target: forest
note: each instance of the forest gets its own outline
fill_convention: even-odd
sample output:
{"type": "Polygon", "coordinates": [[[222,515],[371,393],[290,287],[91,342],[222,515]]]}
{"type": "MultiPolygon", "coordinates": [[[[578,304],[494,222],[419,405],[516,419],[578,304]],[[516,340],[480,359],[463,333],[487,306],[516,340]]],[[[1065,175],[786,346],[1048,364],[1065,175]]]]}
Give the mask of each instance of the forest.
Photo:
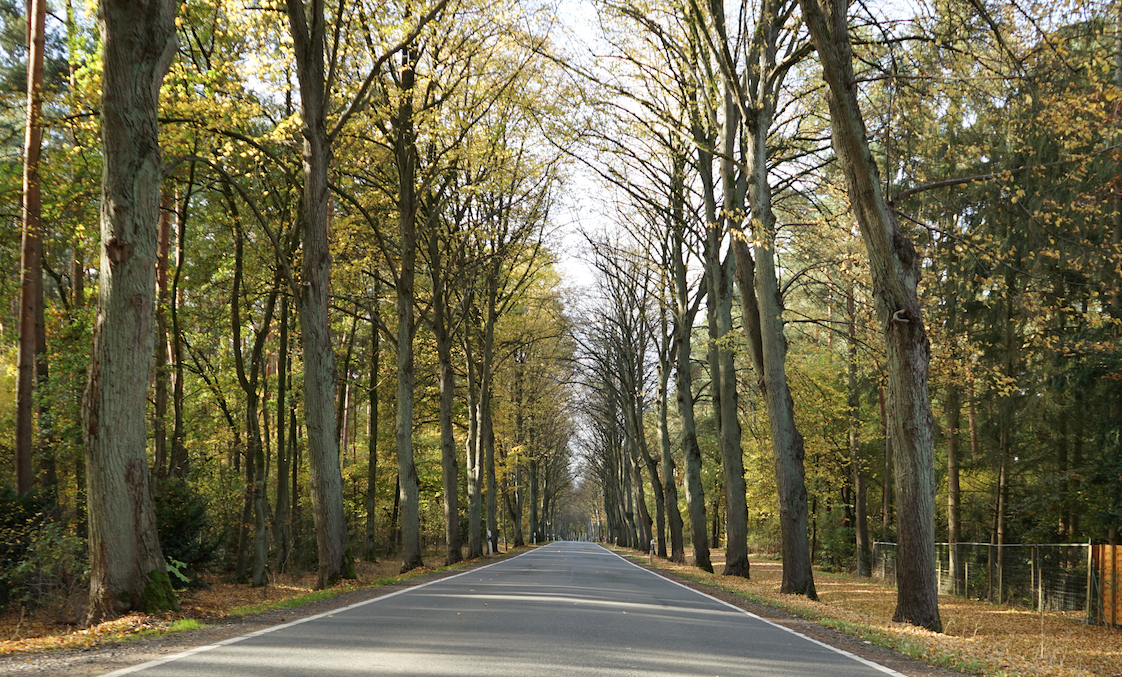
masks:
{"type": "Polygon", "coordinates": [[[782,592],[815,598],[814,568],[870,575],[873,542],[897,544],[897,619],[938,630],[934,544],[972,544],[1117,542],[1122,516],[1122,190],[1117,169],[1122,153],[1122,5],[1095,0],[931,0],[879,7],[833,0],[592,0],[584,2],[233,0],[73,3],[0,3],[1,213],[9,223],[0,237],[0,607],[42,608],[84,594],[86,622],[175,605],[174,589],[215,576],[257,587],[281,571],[316,571],[320,588],[354,576],[355,560],[394,559],[404,572],[558,538],[598,538],[713,571],[711,551],[724,549],[724,575],[750,577],[749,554],[782,558],[782,592]]]}

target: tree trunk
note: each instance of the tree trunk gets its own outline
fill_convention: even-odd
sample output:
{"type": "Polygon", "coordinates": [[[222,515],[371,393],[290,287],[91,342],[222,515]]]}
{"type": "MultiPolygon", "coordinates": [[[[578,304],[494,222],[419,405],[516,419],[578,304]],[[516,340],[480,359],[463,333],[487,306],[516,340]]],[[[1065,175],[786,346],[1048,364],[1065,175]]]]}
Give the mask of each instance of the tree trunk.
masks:
{"type": "Polygon", "coordinates": [[[418,203],[415,193],[416,149],[414,141],[412,92],[415,75],[415,49],[408,49],[403,52],[401,78],[402,101],[397,112],[395,149],[398,178],[398,223],[401,252],[400,266],[396,278],[397,318],[397,397],[396,436],[402,545],[402,573],[423,566],[420,549],[419,489],[412,442],[415,374],[413,339],[415,335],[414,288],[416,274],[417,240],[416,218],[418,203]]]}
{"type": "Polygon", "coordinates": [[[893,483],[892,478],[892,442],[889,432],[885,401],[884,387],[882,383],[878,387],[878,400],[880,419],[884,449],[883,459],[882,502],[882,527],[881,538],[886,541],[891,540],[893,483]]]}
{"type": "MultiPolygon", "coordinates": [[[[455,380],[452,362],[452,338],[445,327],[437,336],[437,346],[439,363],[440,417],[442,469],[444,492],[444,499],[446,555],[445,564],[450,565],[462,560],[461,542],[459,524],[459,506],[458,502],[459,470],[453,425],[453,403],[455,387],[455,380]]],[[[434,321],[443,325],[445,321],[443,317],[436,318],[437,312],[434,306],[434,321]]],[[[439,314],[443,316],[443,308],[439,314]]]]}
{"type": "Polygon", "coordinates": [[[290,509],[289,479],[291,450],[294,441],[286,438],[287,416],[287,398],[290,375],[289,344],[289,298],[285,294],[281,299],[277,375],[277,402],[276,417],[277,439],[277,474],[276,497],[273,528],[276,552],[276,573],[283,573],[286,569],[290,554],[291,534],[289,517],[290,509]]]}
{"type": "Polygon", "coordinates": [[[468,518],[468,558],[473,559],[482,556],[482,532],[481,477],[482,465],[480,437],[480,424],[478,386],[476,372],[476,364],[472,349],[471,338],[465,336],[464,343],[467,383],[468,433],[466,443],[468,518]]]}
{"type": "MultiPolygon", "coordinates": [[[[264,586],[267,581],[265,575],[268,554],[265,456],[259,419],[260,394],[258,384],[263,364],[265,343],[270,331],[280,280],[278,276],[267,299],[263,316],[256,329],[250,356],[250,365],[247,373],[242,345],[242,323],[241,310],[244,264],[244,238],[239,225],[236,205],[230,197],[230,211],[235,222],[235,267],[231,300],[231,319],[233,354],[238,381],[246,396],[246,506],[243,512],[242,543],[250,511],[254,519],[253,568],[251,583],[254,587],[264,586]]],[[[245,575],[245,560],[244,547],[239,547],[237,578],[245,575]]]]}
{"type": "Polygon", "coordinates": [[[885,334],[888,375],[888,415],[896,469],[896,484],[898,549],[897,604],[894,618],[936,631],[941,630],[935,574],[933,421],[927,384],[930,350],[917,293],[920,261],[912,244],[900,229],[886,203],[871,153],[856,91],[847,25],[847,0],[800,0],[804,19],[820,57],[830,110],[833,146],[846,179],[847,191],[867,249],[878,317],[885,334]]]}
{"type": "MultiPolygon", "coordinates": [[[[678,497],[675,473],[675,469],[668,424],[669,397],[668,386],[671,367],[667,354],[666,358],[660,357],[659,373],[658,409],[660,454],[662,469],[663,497],[666,507],[670,544],[669,553],[660,550],[659,556],[666,557],[668,553],[671,561],[680,563],[685,561],[683,530],[684,524],[678,505],[678,497]]],[[[664,343],[668,343],[668,339],[664,339],[664,343]]]]}
{"type": "Polygon", "coordinates": [[[492,269],[486,282],[487,303],[485,311],[480,377],[480,404],[479,408],[480,444],[483,450],[482,454],[486,479],[486,527],[493,553],[498,553],[497,494],[497,485],[495,473],[495,456],[492,414],[493,363],[494,353],[494,330],[497,319],[496,298],[497,272],[492,269]]]}
{"type": "MultiPolygon", "coordinates": [[[[716,338],[709,352],[716,354],[710,358],[714,396],[723,469],[725,478],[726,528],[726,564],[722,575],[750,577],[750,568],[747,553],[747,513],[741,432],[737,411],[738,399],[734,352],[726,342],[732,337],[733,327],[731,313],[736,256],[730,248],[723,263],[720,258],[720,245],[725,234],[730,232],[734,221],[742,217],[744,206],[744,183],[734,160],[738,143],[741,118],[732,93],[726,86],[724,94],[725,125],[723,133],[723,155],[720,167],[725,202],[721,214],[713,213],[707,233],[706,254],[710,288],[709,296],[710,322],[715,325],[716,338]]],[[[708,159],[702,153],[702,175],[708,174],[708,159]]]]}
{"type": "Polygon", "coordinates": [[[129,0],[101,0],[99,18],[103,47],[102,132],[104,156],[101,219],[100,287],[91,364],[82,407],[85,436],[89,522],[90,590],[87,623],[94,624],[132,609],[152,612],[178,608],[160,548],[150,487],[146,448],[146,404],[154,341],[154,305],[159,196],[161,173],[157,118],[159,88],[175,51],[175,3],[165,0],[140,3],[129,0]]]}
{"type": "Polygon", "coordinates": [[[328,225],[328,170],[332,159],[325,118],[328,106],[324,64],[325,22],[323,0],[311,0],[307,8],[302,0],[286,0],[300,86],[303,126],[303,254],[301,300],[299,307],[304,369],[304,408],[313,513],[316,527],[318,563],[318,588],[330,586],[340,578],[355,578],[355,573],[349,552],[347,529],[343,508],[342,481],[333,407],[336,382],[335,362],[330,323],[330,259],[328,225]]]}
{"type": "Polygon", "coordinates": [[[950,545],[949,566],[952,577],[954,594],[963,596],[964,568],[959,549],[961,516],[960,511],[959,452],[959,435],[961,408],[959,387],[952,385],[947,390],[944,406],[946,421],[948,480],[948,540],[950,545]]]}
{"type": "Polygon", "coordinates": [[[43,324],[41,201],[39,170],[42,130],[41,118],[45,39],[46,0],[28,0],[29,42],[25,147],[23,174],[23,225],[21,249],[21,270],[19,312],[19,340],[15,432],[15,450],[16,490],[21,495],[30,491],[34,482],[33,462],[35,442],[35,408],[36,362],[40,360],[38,332],[43,324]]]}
{"type": "Polygon", "coordinates": [[[357,331],[358,316],[357,307],[352,318],[350,330],[346,333],[346,348],[340,373],[342,377],[338,379],[336,397],[336,437],[342,462],[346,464],[346,454],[349,437],[350,419],[351,381],[350,377],[351,363],[357,331]]]}
{"type": "MultiPolygon", "coordinates": [[[[742,278],[742,298],[749,299],[754,295],[756,316],[746,316],[757,321],[759,339],[750,338],[749,344],[757,351],[757,374],[766,402],[775,463],[781,531],[783,567],[782,593],[803,595],[817,600],[807,536],[807,497],[804,462],[805,452],[803,438],[795,423],[793,402],[785,371],[787,342],[784,333],[782,300],[774,261],[775,219],[767,170],[766,137],[771,125],[770,103],[757,110],[747,124],[748,148],[745,155],[752,218],[754,257],[741,256],[737,262],[752,261],[751,287],[745,288],[748,278],[742,278]]],[[[736,251],[743,252],[747,244],[736,243],[736,251]]],[[[746,306],[745,311],[751,314],[752,308],[746,306]]]]}
{"type": "Polygon", "coordinates": [[[691,353],[692,315],[688,310],[688,289],[682,252],[682,244],[679,240],[676,247],[675,266],[677,309],[675,320],[677,332],[676,396],[682,429],[682,442],[685,460],[684,480],[690,524],[695,566],[707,571],[713,572],[708,547],[705,498],[701,475],[702,457],[697,438],[692,390],[691,353]]]}
{"type": "MultiPolygon", "coordinates": [[[[531,543],[536,545],[541,542],[541,535],[539,529],[539,506],[540,496],[539,491],[538,462],[533,454],[528,462],[528,472],[530,476],[529,483],[530,494],[529,499],[530,503],[529,516],[531,543]]],[[[531,450],[531,454],[535,453],[535,450],[531,450]]]]}
{"type": "MultiPolygon", "coordinates": [[[[852,279],[847,284],[847,375],[849,430],[848,438],[854,478],[855,524],[855,541],[858,576],[866,577],[871,576],[870,548],[866,504],[867,489],[864,463],[861,452],[860,429],[860,397],[857,368],[858,347],[857,332],[856,301],[852,279]]],[[[852,266],[847,266],[852,273],[852,266]]]]}
{"type": "Polygon", "coordinates": [[[172,332],[171,357],[174,363],[174,378],[172,396],[173,422],[169,468],[169,475],[185,479],[190,468],[185,443],[184,404],[184,386],[185,368],[182,333],[180,327],[178,310],[181,303],[179,284],[186,256],[186,242],[188,209],[194,181],[195,163],[191,162],[187,190],[179,207],[176,218],[177,224],[175,273],[172,277],[171,300],[171,316],[172,332]]]}
{"type": "Polygon", "coordinates": [[[161,194],[157,256],[156,342],[155,349],[153,428],[155,476],[160,480],[167,475],[168,466],[166,428],[168,368],[167,304],[168,296],[168,259],[170,243],[170,228],[173,200],[173,195],[169,190],[161,194]]]}
{"type": "Polygon", "coordinates": [[[366,561],[375,561],[375,525],[375,509],[378,449],[379,419],[379,401],[378,385],[380,366],[380,330],[381,320],[379,308],[380,287],[375,285],[375,299],[371,309],[371,356],[370,373],[368,389],[369,407],[368,442],[368,465],[366,506],[365,557],[366,561]]]}

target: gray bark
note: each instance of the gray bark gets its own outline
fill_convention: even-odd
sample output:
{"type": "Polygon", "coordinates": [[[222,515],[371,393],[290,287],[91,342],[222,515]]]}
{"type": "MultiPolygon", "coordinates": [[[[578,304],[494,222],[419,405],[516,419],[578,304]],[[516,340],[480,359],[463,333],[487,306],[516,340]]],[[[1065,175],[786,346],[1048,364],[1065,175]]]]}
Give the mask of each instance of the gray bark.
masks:
{"type": "Polygon", "coordinates": [[[375,529],[376,525],[375,508],[378,452],[379,412],[380,400],[378,390],[380,366],[381,339],[380,330],[381,320],[379,308],[380,287],[375,285],[375,299],[370,310],[371,338],[371,358],[368,391],[369,418],[368,425],[368,458],[365,535],[365,559],[375,562],[375,529]]]}
{"type": "Polygon", "coordinates": [[[297,65],[303,125],[303,176],[304,182],[302,224],[303,242],[302,282],[299,309],[304,368],[304,409],[313,514],[316,528],[318,564],[318,587],[327,587],[341,578],[353,578],[355,574],[349,551],[347,530],[343,508],[342,481],[333,405],[336,385],[335,359],[330,323],[330,258],[328,228],[329,197],[328,188],[328,171],[331,161],[331,148],[328,140],[326,114],[328,101],[324,60],[325,22],[323,0],[311,0],[307,5],[301,0],[286,0],[287,12],[297,65]]]}
{"type": "Polygon", "coordinates": [[[856,306],[852,280],[847,287],[847,376],[849,427],[848,438],[854,477],[855,512],[855,540],[857,564],[857,572],[859,576],[871,576],[870,546],[869,542],[866,504],[867,484],[861,451],[860,432],[860,394],[858,390],[857,367],[857,327],[856,306]]]}
{"type": "Polygon", "coordinates": [[[857,98],[847,23],[846,0],[800,0],[803,16],[820,57],[830,111],[833,146],[846,181],[847,191],[867,249],[877,314],[886,340],[889,436],[895,456],[898,547],[897,605],[894,618],[936,631],[941,630],[935,574],[933,421],[927,384],[930,350],[917,293],[920,261],[911,242],[900,229],[884,198],[857,98]]]}
{"type": "Polygon", "coordinates": [[[174,1],[101,0],[99,18],[103,46],[102,131],[104,155],[101,210],[100,285],[91,364],[82,407],[86,454],[90,565],[90,590],[87,623],[96,623],[132,609],[156,611],[178,607],[168,579],[157,533],[146,454],[146,404],[154,341],[154,307],[158,213],[161,170],[157,117],[159,88],[176,49],[174,1]]]}
{"type": "Polygon", "coordinates": [[[480,454],[482,446],[479,442],[480,430],[479,400],[476,363],[472,347],[472,339],[466,335],[464,341],[467,383],[468,432],[465,451],[466,458],[468,511],[468,559],[482,557],[482,519],[481,473],[483,464],[480,454]]]}
{"type": "Polygon", "coordinates": [[[397,303],[397,389],[396,444],[399,480],[400,517],[402,543],[402,572],[423,566],[420,550],[419,489],[412,442],[415,374],[413,341],[415,333],[414,288],[416,273],[417,243],[415,179],[416,163],[416,150],[413,137],[413,109],[411,95],[414,82],[414,51],[406,50],[403,54],[401,85],[403,96],[396,119],[396,161],[399,181],[398,192],[398,225],[401,251],[399,267],[395,280],[397,303]]]}
{"type": "Polygon", "coordinates": [[[691,344],[694,312],[690,308],[682,239],[679,232],[674,234],[673,248],[676,304],[675,309],[675,320],[677,355],[675,374],[676,397],[682,428],[682,443],[685,461],[684,480],[695,566],[707,571],[713,570],[709,554],[704,491],[701,476],[702,458],[697,438],[692,389],[691,344]]]}
{"type": "Polygon", "coordinates": [[[684,523],[678,505],[678,496],[668,421],[669,399],[669,377],[672,368],[667,355],[664,359],[660,357],[659,376],[658,409],[660,457],[663,487],[663,496],[667,518],[670,544],[669,551],[661,550],[658,554],[675,562],[685,562],[683,531],[684,523]]]}
{"type": "Polygon", "coordinates": [[[290,511],[289,475],[291,460],[291,449],[295,444],[295,440],[286,437],[287,419],[287,399],[290,375],[289,348],[289,300],[287,296],[282,296],[279,323],[279,343],[278,347],[276,423],[277,433],[277,475],[276,500],[273,525],[276,551],[276,573],[283,573],[286,569],[290,554],[291,536],[289,517],[290,511]]]}

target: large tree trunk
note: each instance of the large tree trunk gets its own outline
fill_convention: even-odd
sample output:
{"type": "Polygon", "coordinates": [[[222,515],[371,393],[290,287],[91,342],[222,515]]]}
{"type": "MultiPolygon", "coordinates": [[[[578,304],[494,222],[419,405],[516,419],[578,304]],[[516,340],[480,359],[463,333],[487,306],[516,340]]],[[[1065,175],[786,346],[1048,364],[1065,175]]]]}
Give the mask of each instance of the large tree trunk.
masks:
{"type": "Polygon", "coordinates": [[[738,419],[738,399],[734,352],[727,342],[733,335],[732,303],[736,256],[730,248],[723,263],[720,259],[720,244],[725,234],[731,232],[737,220],[743,216],[745,191],[744,180],[738,173],[735,158],[738,145],[741,117],[732,92],[726,87],[724,95],[725,127],[722,137],[723,153],[720,170],[725,202],[720,216],[714,213],[708,230],[707,251],[710,287],[709,305],[713,310],[711,317],[715,319],[717,338],[711,349],[717,356],[710,360],[713,365],[713,389],[720,394],[714,397],[714,405],[718,408],[720,445],[725,482],[726,522],[726,564],[722,575],[750,577],[750,567],[747,551],[747,511],[740,423],[738,419]]]}
{"type": "Polygon", "coordinates": [[[157,120],[159,87],[175,52],[175,3],[168,0],[101,0],[99,18],[103,42],[102,132],[104,155],[101,212],[100,286],[91,365],[82,407],[86,446],[87,490],[89,522],[90,590],[87,623],[96,623],[129,610],[158,611],[179,608],[166,571],[159,542],[150,488],[146,448],[146,416],[147,394],[153,351],[156,254],[161,166],[157,120]]]}
{"type": "Polygon", "coordinates": [[[795,424],[792,401],[785,372],[786,340],[784,335],[782,298],[774,263],[776,231],[768,173],[767,140],[773,118],[777,92],[787,66],[781,68],[776,64],[777,44],[794,4],[763,2],[747,51],[746,62],[751,65],[743,75],[738,77],[726,28],[723,3],[710,3],[711,16],[720,47],[716,52],[722,64],[722,83],[725,93],[726,128],[722,174],[729,230],[735,236],[733,244],[749,350],[767,406],[775,462],[781,530],[783,565],[782,592],[816,597],[807,538],[807,507],[803,439],[795,424]],[[751,226],[754,255],[736,231],[743,216],[745,191],[752,214],[751,226]],[[732,124],[743,134],[740,174],[730,160],[738,154],[732,124]]]}
{"type": "Polygon", "coordinates": [[[397,302],[397,396],[396,436],[402,545],[402,573],[423,566],[420,549],[419,489],[412,442],[415,374],[413,341],[415,334],[414,288],[416,273],[417,243],[416,213],[418,205],[415,192],[416,150],[414,141],[412,92],[415,75],[415,50],[407,49],[403,54],[401,77],[402,100],[396,117],[396,160],[399,183],[398,190],[398,222],[400,241],[400,266],[395,282],[397,302]]]}
{"type": "Polygon", "coordinates": [[[701,475],[702,458],[697,438],[692,387],[691,343],[693,314],[689,311],[688,294],[683,248],[680,235],[675,235],[674,255],[676,306],[675,321],[677,334],[676,395],[682,430],[682,443],[685,461],[684,480],[694,556],[696,566],[709,572],[713,572],[708,546],[705,499],[701,475]]]}
{"type": "Polygon", "coordinates": [[[941,630],[935,575],[933,421],[927,384],[930,348],[916,291],[919,275],[919,258],[890,211],[883,195],[858,102],[847,25],[847,0],[800,0],[804,19],[821,60],[830,110],[833,146],[846,179],[847,189],[868,253],[877,316],[885,333],[888,374],[888,414],[891,440],[895,456],[898,546],[897,607],[893,618],[937,631],[941,630]]]}
{"type": "Polygon", "coordinates": [[[803,595],[816,599],[807,534],[807,492],[805,484],[804,441],[794,421],[794,407],[785,372],[786,342],[783,330],[782,310],[774,262],[774,219],[770,207],[770,190],[766,185],[766,169],[757,179],[764,184],[761,188],[753,187],[753,193],[769,193],[766,198],[761,195],[752,201],[752,207],[760,232],[756,234],[755,260],[757,268],[755,279],[760,326],[763,372],[762,384],[767,403],[775,463],[780,515],[783,562],[783,579],[780,592],[803,595]]]}
{"type": "MultiPolygon", "coordinates": [[[[452,362],[452,338],[445,327],[437,336],[437,345],[439,362],[440,418],[442,469],[444,493],[444,500],[446,553],[445,564],[450,565],[462,560],[461,542],[459,524],[459,506],[458,502],[459,470],[453,425],[453,405],[455,386],[455,380],[452,362]]],[[[434,307],[434,321],[444,325],[443,308],[438,318],[434,307]]]]}
{"type": "Polygon", "coordinates": [[[331,287],[328,224],[329,199],[328,176],[331,154],[325,118],[328,106],[324,62],[325,25],[323,0],[311,0],[306,9],[303,0],[287,0],[287,12],[297,65],[303,121],[303,260],[299,309],[304,365],[304,408],[313,513],[316,528],[318,563],[318,588],[330,586],[340,578],[354,578],[355,574],[348,547],[348,538],[343,506],[342,481],[333,406],[336,383],[335,361],[329,316],[331,287]]]}
{"type": "Polygon", "coordinates": [[[15,450],[16,488],[19,494],[28,493],[34,484],[33,449],[35,445],[34,392],[36,381],[36,364],[42,357],[39,348],[43,324],[41,201],[39,170],[42,130],[41,118],[44,57],[46,0],[28,0],[29,28],[29,44],[25,149],[23,173],[23,225],[21,249],[21,270],[19,312],[19,337],[15,450]]]}

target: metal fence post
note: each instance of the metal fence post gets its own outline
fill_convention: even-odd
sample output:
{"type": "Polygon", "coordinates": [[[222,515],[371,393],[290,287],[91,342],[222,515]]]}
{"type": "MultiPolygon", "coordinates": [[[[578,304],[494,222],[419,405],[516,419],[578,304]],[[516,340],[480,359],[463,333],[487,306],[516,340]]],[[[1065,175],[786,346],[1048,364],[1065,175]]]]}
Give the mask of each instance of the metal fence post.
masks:
{"type": "Polygon", "coordinates": [[[1037,610],[1043,612],[1043,598],[1042,593],[1043,587],[1041,582],[1042,574],[1042,567],[1039,561],[1039,545],[1033,545],[1032,550],[1031,571],[1030,580],[1031,590],[1036,593],[1037,610]]]}
{"type": "Polygon", "coordinates": [[[1093,576],[1093,547],[1089,538],[1087,546],[1087,569],[1086,598],[1087,623],[1094,622],[1093,576]]]}

